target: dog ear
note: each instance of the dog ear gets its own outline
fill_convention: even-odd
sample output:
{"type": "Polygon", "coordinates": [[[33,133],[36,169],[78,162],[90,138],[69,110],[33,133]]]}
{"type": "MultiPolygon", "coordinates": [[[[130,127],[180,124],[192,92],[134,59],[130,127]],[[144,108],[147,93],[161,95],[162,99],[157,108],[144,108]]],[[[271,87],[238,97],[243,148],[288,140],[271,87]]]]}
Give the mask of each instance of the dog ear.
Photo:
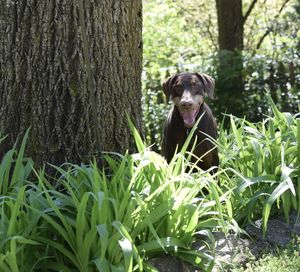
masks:
{"type": "Polygon", "coordinates": [[[167,101],[169,101],[171,94],[172,89],[172,85],[174,81],[177,76],[178,75],[174,75],[169,77],[163,82],[163,85],[162,86],[164,94],[166,95],[167,101]]]}
{"type": "Polygon", "coordinates": [[[213,99],[214,95],[213,97],[215,87],[215,83],[213,78],[208,75],[201,73],[196,73],[196,75],[200,78],[202,82],[204,87],[204,91],[208,96],[209,98],[213,99]]]}

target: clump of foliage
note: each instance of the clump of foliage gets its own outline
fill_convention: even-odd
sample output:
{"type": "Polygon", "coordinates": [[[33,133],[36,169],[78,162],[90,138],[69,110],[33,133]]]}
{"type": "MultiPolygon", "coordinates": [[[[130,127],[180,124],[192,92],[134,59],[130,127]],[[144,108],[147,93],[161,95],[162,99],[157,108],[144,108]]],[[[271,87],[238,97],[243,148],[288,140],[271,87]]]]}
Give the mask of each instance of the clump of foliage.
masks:
{"type": "Polygon", "coordinates": [[[255,219],[263,217],[263,231],[266,231],[268,219],[272,208],[272,214],[276,213],[283,212],[288,221],[290,211],[293,209],[300,213],[300,122],[297,115],[293,115],[289,113],[282,113],[276,107],[270,96],[266,95],[273,113],[274,117],[269,117],[258,123],[252,123],[240,118],[230,117],[231,127],[229,131],[222,130],[219,139],[220,151],[222,158],[222,168],[231,169],[232,175],[228,171],[222,176],[225,186],[233,190],[233,195],[231,199],[234,209],[234,218],[239,222],[250,222],[255,219]]]}
{"type": "Polygon", "coordinates": [[[146,148],[135,130],[135,136],[139,153],[130,155],[106,154],[104,157],[107,167],[99,170],[95,163],[80,166],[67,164],[61,167],[55,167],[58,173],[56,179],[59,189],[53,186],[43,169],[34,170],[32,161],[24,157],[27,133],[18,152],[15,147],[5,155],[0,165],[1,189],[0,206],[0,271],[6,271],[102,271],[156,271],[148,262],[150,257],[163,253],[171,254],[207,271],[211,270],[213,263],[213,255],[206,246],[196,251],[191,247],[196,235],[208,240],[212,239],[211,230],[226,227],[225,197],[208,173],[201,172],[194,174],[185,171],[189,164],[181,154],[175,157],[170,165],[159,155],[146,148]],[[213,197],[200,196],[203,186],[213,192],[213,197]]]}

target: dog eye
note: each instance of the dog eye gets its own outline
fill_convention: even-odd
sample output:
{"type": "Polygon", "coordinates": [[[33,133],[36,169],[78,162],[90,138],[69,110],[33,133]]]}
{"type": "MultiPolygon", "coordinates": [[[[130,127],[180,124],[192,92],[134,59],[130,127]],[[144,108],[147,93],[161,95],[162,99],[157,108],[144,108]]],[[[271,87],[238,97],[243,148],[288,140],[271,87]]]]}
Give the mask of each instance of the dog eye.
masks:
{"type": "Polygon", "coordinates": [[[192,89],[193,93],[198,95],[199,93],[200,95],[203,94],[203,91],[200,85],[201,84],[196,83],[192,85],[192,89]]]}
{"type": "Polygon", "coordinates": [[[178,95],[180,95],[182,91],[182,90],[181,86],[177,85],[178,86],[174,86],[173,93],[175,96],[178,95]]]}

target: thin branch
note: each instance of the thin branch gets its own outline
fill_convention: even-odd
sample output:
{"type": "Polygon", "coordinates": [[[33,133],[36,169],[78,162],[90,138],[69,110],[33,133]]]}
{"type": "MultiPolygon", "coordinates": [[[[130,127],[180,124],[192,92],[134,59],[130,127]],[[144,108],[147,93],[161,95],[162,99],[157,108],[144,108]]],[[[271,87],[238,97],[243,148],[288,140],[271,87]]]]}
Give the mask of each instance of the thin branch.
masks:
{"type": "Polygon", "coordinates": [[[244,16],[243,17],[243,23],[244,25],[246,21],[253,9],[255,5],[258,0],[253,0],[244,16]]]}
{"type": "Polygon", "coordinates": [[[276,23],[276,21],[280,15],[286,5],[290,0],[286,0],[282,5],[277,14],[274,18],[274,20],[272,22],[271,27],[268,28],[261,38],[260,37],[258,44],[257,42],[256,50],[258,50],[266,37],[273,31],[273,26],[272,28],[273,23],[276,23]]]}
{"type": "Polygon", "coordinates": [[[272,28],[268,28],[264,34],[260,39],[256,46],[256,50],[258,50],[266,37],[271,33],[272,28]]]}
{"type": "MultiPolygon", "coordinates": [[[[247,48],[249,48],[249,45],[253,44],[255,40],[255,35],[249,35],[246,40],[247,44],[244,46],[247,48]]],[[[249,25],[249,28],[248,33],[253,33],[257,27],[257,24],[255,19],[254,22],[249,25]]],[[[268,0],[264,0],[260,5],[258,8],[265,7],[268,0]]]]}

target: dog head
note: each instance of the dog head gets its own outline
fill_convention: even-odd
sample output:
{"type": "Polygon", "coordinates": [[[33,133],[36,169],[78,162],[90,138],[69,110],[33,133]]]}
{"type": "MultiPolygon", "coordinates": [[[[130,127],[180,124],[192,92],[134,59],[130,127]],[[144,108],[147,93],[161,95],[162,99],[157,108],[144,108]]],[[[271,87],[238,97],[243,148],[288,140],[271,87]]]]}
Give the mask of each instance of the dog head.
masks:
{"type": "Polygon", "coordinates": [[[163,84],[163,90],[168,100],[171,98],[174,104],[177,108],[183,120],[185,126],[189,128],[195,124],[197,115],[203,102],[206,95],[213,99],[214,85],[214,80],[209,76],[205,74],[195,73],[179,73],[168,78],[163,84]]]}

